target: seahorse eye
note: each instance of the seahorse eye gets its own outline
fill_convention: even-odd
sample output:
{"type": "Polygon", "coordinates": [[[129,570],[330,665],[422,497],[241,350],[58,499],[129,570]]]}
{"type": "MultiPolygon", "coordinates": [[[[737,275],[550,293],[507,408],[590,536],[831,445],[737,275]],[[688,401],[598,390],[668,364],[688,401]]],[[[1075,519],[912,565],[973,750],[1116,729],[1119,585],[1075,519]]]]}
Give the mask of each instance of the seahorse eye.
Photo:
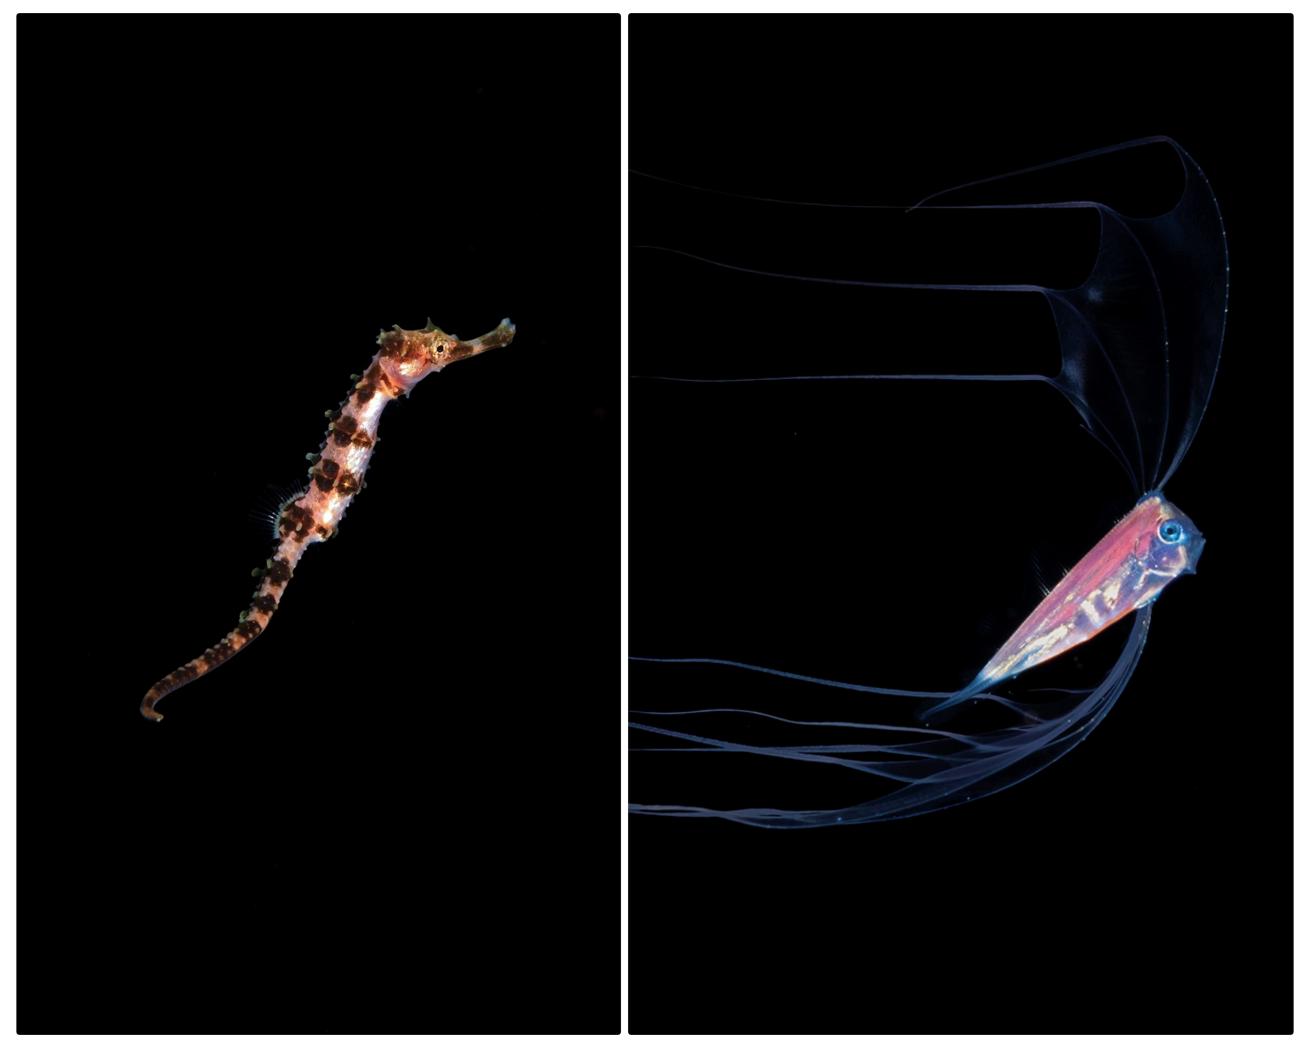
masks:
{"type": "Polygon", "coordinates": [[[1182,526],[1175,520],[1166,520],[1159,525],[1158,532],[1160,538],[1167,543],[1177,543],[1183,538],[1184,532],[1182,526]]]}

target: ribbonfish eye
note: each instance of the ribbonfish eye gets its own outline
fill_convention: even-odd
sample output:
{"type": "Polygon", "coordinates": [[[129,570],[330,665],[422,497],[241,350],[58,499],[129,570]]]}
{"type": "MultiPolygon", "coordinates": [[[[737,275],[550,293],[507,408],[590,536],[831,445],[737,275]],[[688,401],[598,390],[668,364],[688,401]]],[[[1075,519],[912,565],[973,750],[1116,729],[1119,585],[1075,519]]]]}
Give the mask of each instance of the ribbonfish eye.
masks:
{"type": "Polygon", "coordinates": [[[1172,544],[1180,542],[1185,536],[1185,532],[1181,524],[1177,520],[1170,519],[1161,522],[1158,531],[1159,536],[1164,542],[1172,544]]]}

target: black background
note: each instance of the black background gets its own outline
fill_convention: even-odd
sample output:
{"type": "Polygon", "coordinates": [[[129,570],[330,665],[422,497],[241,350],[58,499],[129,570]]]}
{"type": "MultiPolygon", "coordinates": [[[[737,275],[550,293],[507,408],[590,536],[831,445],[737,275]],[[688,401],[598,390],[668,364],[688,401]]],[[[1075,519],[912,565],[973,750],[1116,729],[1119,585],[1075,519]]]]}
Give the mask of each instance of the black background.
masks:
{"type": "MultiPolygon", "coordinates": [[[[1207,172],[1224,212],[1233,264],[1230,321],[1214,396],[1192,449],[1167,491],[1209,539],[1200,570],[1161,597],[1144,657],[1122,700],[1086,743],[1023,785],[970,805],[907,821],[816,830],[758,830],[715,820],[630,819],[630,1017],[633,1031],[1287,1031],[1291,1030],[1290,567],[1290,18],[922,18],[678,20],[637,15],[630,22],[630,163],[636,170],[697,185],[774,198],[906,205],[951,185],[1151,134],[1175,137],[1207,172]]],[[[631,652],[638,655],[711,655],[886,686],[950,689],[962,685],[1035,602],[1038,571],[1053,582],[1131,505],[1134,493],[1054,392],[1026,386],[692,386],[633,380],[630,457],[631,652]]],[[[991,300],[918,312],[890,296],[739,276],[635,248],[631,273],[631,369],[634,374],[696,376],[902,370],[1052,370],[1056,351],[1045,308],[991,300]]],[[[864,279],[1076,283],[1095,241],[1076,213],[999,227],[978,219],[954,240],[876,242],[862,215],[753,205],[633,178],[630,241],[693,250],[764,269],[864,279]]],[[[692,803],[802,805],[806,800],[727,758],[632,754],[631,800],[692,803]]],[[[782,687],[827,703],[833,695],[726,669],[632,666],[631,707],[757,706],[782,687]]],[[[1100,172],[1098,199],[1150,208],[1145,184],[1119,169],[1100,172]]]]}
{"type": "Polygon", "coordinates": [[[21,1032],[614,1031],[618,1029],[618,834],[614,679],[618,401],[618,18],[26,18],[19,21],[21,200],[20,490],[22,501],[19,819],[19,1022],[21,1032]],[[375,352],[379,328],[422,326],[427,318],[468,338],[511,316],[517,341],[431,379],[386,412],[368,486],[331,543],[308,552],[265,639],[161,704],[162,725],[143,721],[136,708],[149,685],[233,627],[273,542],[251,513],[280,501],[266,484],[304,484],[305,453],[320,447],[325,419],[375,352]]]}

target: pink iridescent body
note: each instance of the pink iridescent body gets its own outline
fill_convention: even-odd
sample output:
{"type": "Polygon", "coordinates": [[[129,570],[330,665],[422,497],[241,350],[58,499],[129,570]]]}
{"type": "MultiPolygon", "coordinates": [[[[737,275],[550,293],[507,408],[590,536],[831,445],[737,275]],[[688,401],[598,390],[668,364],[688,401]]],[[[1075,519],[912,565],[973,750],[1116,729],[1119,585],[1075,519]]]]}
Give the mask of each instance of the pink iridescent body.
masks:
{"type": "Polygon", "coordinates": [[[309,545],[331,538],[354,497],[364,487],[364,476],[377,440],[378,423],[385,406],[401,394],[408,395],[421,379],[454,362],[511,342],[515,327],[505,319],[495,330],[467,342],[432,325],[413,331],[397,328],[379,334],[379,350],[338,411],[328,413],[329,429],[318,455],[311,455],[310,480],[304,491],[283,505],[277,524],[279,543],[264,569],[254,571],[262,579],[238,625],[216,644],[156,683],[147,693],[141,705],[141,714],[154,721],[163,720],[154,705],[166,695],[217,667],[260,634],[267,625],[298,562],[309,545]]]}
{"type": "Polygon", "coordinates": [[[983,668],[974,683],[938,709],[955,703],[1080,645],[1128,614],[1153,602],[1166,585],[1181,574],[1194,572],[1205,541],[1190,520],[1157,492],[1146,495],[1060,581],[983,668]]]}

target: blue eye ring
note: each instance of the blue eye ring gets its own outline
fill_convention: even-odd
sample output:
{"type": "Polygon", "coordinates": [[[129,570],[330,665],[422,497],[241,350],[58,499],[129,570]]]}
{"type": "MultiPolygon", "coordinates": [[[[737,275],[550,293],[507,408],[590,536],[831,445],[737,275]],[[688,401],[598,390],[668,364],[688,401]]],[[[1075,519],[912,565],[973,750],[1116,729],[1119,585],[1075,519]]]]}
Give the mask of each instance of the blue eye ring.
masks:
{"type": "Polygon", "coordinates": [[[1170,519],[1162,522],[1158,528],[1158,534],[1162,541],[1172,544],[1176,544],[1182,540],[1184,536],[1184,529],[1176,520],[1170,519]]]}

